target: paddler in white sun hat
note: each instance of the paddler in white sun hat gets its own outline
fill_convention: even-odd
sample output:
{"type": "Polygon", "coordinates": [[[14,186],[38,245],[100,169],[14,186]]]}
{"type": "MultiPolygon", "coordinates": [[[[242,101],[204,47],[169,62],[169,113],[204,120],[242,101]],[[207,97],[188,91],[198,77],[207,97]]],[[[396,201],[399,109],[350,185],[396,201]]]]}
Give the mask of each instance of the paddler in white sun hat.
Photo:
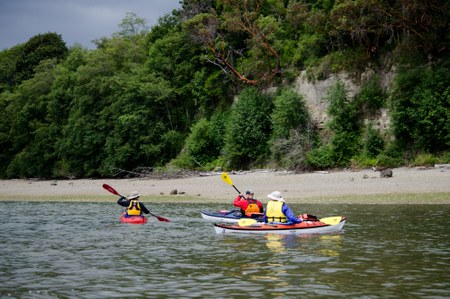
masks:
{"type": "Polygon", "coordinates": [[[117,203],[122,206],[127,207],[127,216],[133,216],[142,215],[143,213],[148,214],[150,213],[143,203],[139,201],[140,197],[140,195],[137,191],[133,191],[129,197],[127,198],[122,196],[118,199],[117,203]]]}
{"type": "Polygon", "coordinates": [[[282,197],[281,192],[277,191],[274,191],[266,196],[271,200],[267,204],[264,215],[264,221],[267,223],[275,222],[288,224],[299,223],[303,221],[295,216],[293,212],[288,206],[285,201],[282,197]]]}

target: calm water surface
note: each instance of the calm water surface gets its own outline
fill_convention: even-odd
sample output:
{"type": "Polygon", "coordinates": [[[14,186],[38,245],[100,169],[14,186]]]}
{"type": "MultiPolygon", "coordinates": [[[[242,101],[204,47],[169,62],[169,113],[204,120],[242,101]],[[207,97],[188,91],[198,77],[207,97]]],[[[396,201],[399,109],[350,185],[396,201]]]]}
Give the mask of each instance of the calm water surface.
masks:
{"type": "Polygon", "coordinates": [[[203,221],[200,215],[202,209],[218,210],[232,207],[215,204],[146,204],[153,213],[172,219],[171,223],[159,222],[152,216],[146,225],[132,225],[119,223],[121,207],[112,203],[0,202],[0,232],[1,236],[0,275],[0,297],[31,298],[236,298],[325,298],[346,296],[350,298],[450,298],[450,205],[289,205],[297,214],[306,212],[320,216],[346,215],[349,219],[343,233],[328,235],[296,236],[267,235],[263,236],[216,235],[211,224],[203,221]]]}

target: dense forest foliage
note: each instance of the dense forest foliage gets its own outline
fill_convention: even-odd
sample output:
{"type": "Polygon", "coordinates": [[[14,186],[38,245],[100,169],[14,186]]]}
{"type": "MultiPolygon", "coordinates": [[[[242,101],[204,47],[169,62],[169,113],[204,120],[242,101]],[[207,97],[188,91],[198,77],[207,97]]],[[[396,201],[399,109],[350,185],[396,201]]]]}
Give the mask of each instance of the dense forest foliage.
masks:
{"type": "Polygon", "coordinates": [[[377,166],[428,165],[435,163],[450,163],[450,3],[442,0],[184,0],[181,9],[164,16],[151,28],[135,13],[127,13],[119,26],[119,31],[110,36],[96,40],[96,49],[90,51],[77,44],[68,48],[59,33],[49,32],[36,35],[26,42],[0,52],[0,178],[49,177],[105,177],[184,169],[245,169],[263,167],[298,170],[377,166]],[[339,72],[349,73],[362,88],[357,95],[351,97],[341,81],[332,87],[323,100],[327,102],[330,120],[322,127],[313,119],[302,94],[297,93],[293,84],[302,71],[313,82],[339,72]],[[390,90],[381,86],[379,70],[396,70],[390,90]],[[381,109],[388,110],[391,122],[389,130],[384,132],[376,125],[381,109]],[[371,69],[373,76],[360,76],[371,69]]]}

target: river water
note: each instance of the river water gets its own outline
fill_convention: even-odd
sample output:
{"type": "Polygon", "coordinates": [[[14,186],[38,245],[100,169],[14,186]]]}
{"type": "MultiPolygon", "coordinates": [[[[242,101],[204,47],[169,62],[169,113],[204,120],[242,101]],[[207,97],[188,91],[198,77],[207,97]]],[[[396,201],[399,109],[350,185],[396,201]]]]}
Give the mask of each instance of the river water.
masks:
{"type": "Polygon", "coordinates": [[[246,298],[327,298],[334,297],[365,298],[450,298],[450,205],[310,205],[290,204],[291,208],[298,214],[306,212],[322,217],[344,214],[349,219],[342,233],[327,235],[290,236],[268,235],[259,236],[233,235],[216,235],[212,225],[201,219],[201,209],[218,210],[231,207],[217,204],[146,204],[153,213],[171,219],[170,223],[157,221],[153,216],[146,225],[133,225],[120,223],[121,206],[109,203],[0,202],[0,223],[1,245],[0,266],[0,298],[246,298]]]}

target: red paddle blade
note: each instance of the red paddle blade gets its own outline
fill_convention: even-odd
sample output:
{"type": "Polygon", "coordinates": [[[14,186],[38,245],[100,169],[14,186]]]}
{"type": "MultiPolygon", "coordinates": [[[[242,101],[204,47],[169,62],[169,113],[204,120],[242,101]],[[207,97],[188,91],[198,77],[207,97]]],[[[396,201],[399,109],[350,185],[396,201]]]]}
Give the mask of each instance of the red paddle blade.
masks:
{"type": "Polygon", "coordinates": [[[164,222],[171,222],[171,221],[165,218],[159,216],[157,217],[156,217],[159,221],[164,222]]]}
{"type": "Polygon", "coordinates": [[[106,190],[113,194],[120,196],[120,195],[114,188],[107,184],[103,184],[102,187],[106,190]]]}
{"type": "Polygon", "coordinates": [[[157,218],[159,221],[164,222],[171,222],[171,221],[163,217],[156,215],[152,213],[149,214],[157,218]]]}

